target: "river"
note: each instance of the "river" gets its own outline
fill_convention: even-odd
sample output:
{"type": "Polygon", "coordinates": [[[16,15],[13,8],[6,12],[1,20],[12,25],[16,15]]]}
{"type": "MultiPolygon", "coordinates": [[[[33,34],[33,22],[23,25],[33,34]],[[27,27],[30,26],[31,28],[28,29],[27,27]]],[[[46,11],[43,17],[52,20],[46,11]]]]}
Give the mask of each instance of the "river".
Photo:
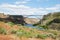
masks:
{"type": "Polygon", "coordinates": [[[35,28],[39,30],[44,30],[44,28],[36,26],[33,26],[33,24],[25,24],[24,26],[31,28],[35,28]]]}

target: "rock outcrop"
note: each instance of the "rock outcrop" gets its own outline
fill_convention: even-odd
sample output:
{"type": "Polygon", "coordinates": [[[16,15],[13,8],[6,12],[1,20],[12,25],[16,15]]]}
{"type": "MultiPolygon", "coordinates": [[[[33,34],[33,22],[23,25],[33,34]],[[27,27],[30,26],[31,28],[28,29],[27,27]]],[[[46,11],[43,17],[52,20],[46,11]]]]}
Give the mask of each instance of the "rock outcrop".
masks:
{"type": "Polygon", "coordinates": [[[40,19],[32,18],[28,18],[21,15],[6,15],[2,13],[0,13],[0,21],[8,22],[12,22],[16,24],[23,24],[21,25],[28,24],[34,24],[40,21],[38,20],[40,19]]]}
{"type": "Polygon", "coordinates": [[[60,29],[60,12],[53,12],[55,13],[50,13],[46,15],[44,15],[42,19],[37,25],[46,26],[50,27],[48,28],[56,29],[60,29]]]}
{"type": "Polygon", "coordinates": [[[0,17],[0,21],[8,22],[12,22],[16,24],[21,24],[23,25],[27,22],[24,21],[24,17],[21,15],[5,15],[2,13],[0,14],[1,16],[0,17]]]}
{"type": "Polygon", "coordinates": [[[26,18],[24,19],[27,24],[34,24],[39,22],[39,19],[35,18],[26,18]]]}

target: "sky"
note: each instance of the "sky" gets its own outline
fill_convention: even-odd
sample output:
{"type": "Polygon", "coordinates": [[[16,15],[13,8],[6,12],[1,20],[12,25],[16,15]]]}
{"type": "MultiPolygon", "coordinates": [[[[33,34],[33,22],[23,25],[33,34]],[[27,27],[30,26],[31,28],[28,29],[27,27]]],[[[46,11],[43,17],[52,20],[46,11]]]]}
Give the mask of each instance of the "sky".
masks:
{"type": "Polygon", "coordinates": [[[60,12],[60,0],[0,0],[0,13],[3,13],[13,15],[44,15],[50,13],[56,12],[60,12]]]}

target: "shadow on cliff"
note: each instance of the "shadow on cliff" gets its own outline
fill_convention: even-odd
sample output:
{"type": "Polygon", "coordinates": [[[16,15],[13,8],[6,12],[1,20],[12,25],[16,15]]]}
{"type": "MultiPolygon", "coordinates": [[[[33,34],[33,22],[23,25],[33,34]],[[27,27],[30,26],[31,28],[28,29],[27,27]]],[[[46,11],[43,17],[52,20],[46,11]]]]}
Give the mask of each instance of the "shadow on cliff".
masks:
{"type": "Polygon", "coordinates": [[[22,24],[20,25],[28,24],[24,21],[24,17],[21,15],[10,15],[6,18],[0,18],[0,21],[9,22],[13,22],[15,24],[22,24]]]}

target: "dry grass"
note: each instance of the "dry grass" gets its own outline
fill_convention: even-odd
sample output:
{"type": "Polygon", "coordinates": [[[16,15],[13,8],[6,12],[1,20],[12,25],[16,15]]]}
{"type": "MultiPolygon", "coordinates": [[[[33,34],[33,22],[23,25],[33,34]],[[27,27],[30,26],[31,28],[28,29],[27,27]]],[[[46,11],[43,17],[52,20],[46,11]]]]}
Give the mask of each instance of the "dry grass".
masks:
{"type": "MultiPolygon", "coordinates": [[[[18,25],[14,25],[12,27],[6,23],[3,22],[0,22],[0,27],[5,28],[7,30],[6,32],[8,33],[5,35],[4,34],[0,34],[0,40],[54,40],[54,38],[51,37],[45,37],[45,39],[40,38],[40,37],[44,37],[45,34],[48,34],[48,33],[53,33],[54,31],[49,31],[49,30],[48,31],[42,31],[42,30],[40,31],[40,30],[32,29],[32,28],[27,28],[28,27],[18,26],[18,25]],[[39,35],[39,38],[32,37],[32,38],[27,38],[27,37],[25,37],[26,35],[21,37],[15,35],[15,34],[11,34],[11,30],[15,30],[16,32],[17,30],[23,30],[23,31],[28,33],[29,32],[30,33],[31,32],[31,34],[34,34],[35,35],[35,34],[42,34],[42,35],[39,35]],[[44,35],[43,35],[44,34],[44,35]],[[42,35],[43,35],[43,36],[42,35]]],[[[58,33],[60,35],[59,32],[58,33]]],[[[33,35],[30,35],[33,36],[33,35]]],[[[29,34],[28,34],[29,35],[29,34]]]]}

